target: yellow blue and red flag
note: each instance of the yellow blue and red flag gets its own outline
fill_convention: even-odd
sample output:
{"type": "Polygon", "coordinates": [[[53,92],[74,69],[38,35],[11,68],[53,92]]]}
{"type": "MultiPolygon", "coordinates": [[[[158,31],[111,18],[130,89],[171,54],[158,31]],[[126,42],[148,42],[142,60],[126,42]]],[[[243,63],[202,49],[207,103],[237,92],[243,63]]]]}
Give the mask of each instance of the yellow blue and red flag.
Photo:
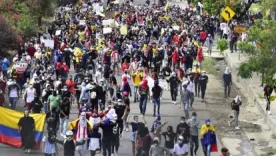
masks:
{"type": "MultiPolygon", "coordinates": [[[[18,132],[18,123],[20,119],[20,118],[24,116],[24,114],[25,113],[12,110],[6,108],[0,107],[0,113],[1,111],[0,120],[0,143],[1,143],[15,147],[21,147],[22,142],[21,141],[21,137],[19,133],[18,132]]],[[[35,137],[34,135],[35,141],[35,148],[39,148],[43,136],[44,126],[46,115],[47,114],[30,114],[31,118],[32,116],[35,122],[35,137]]]]}

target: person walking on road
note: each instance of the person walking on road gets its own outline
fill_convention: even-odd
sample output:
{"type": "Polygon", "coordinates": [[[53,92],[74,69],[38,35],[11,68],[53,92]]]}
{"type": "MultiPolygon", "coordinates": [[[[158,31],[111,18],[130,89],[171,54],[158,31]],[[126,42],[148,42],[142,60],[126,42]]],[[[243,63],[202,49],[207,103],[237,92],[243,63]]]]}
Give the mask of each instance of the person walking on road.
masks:
{"type": "Polygon", "coordinates": [[[140,85],[139,88],[138,95],[140,99],[139,101],[139,105],[141,116],[144,116],[146,111],[147,101],[149,92],[149,88],[147,79],[144,79],[140,85]]]}
{"type": "Polygon", "coordinates": [[[238,121],[239,115],[240,107],[242,104],[241,98],[238,94],[232,102],[231,105],[232,109],[234,112],[234,118],[229,121],[228,122],[229,126],[231,126],[234,121],[235,123],[235,129],[238,129],[236,130],[240,129],[238,125],[238,121]]]}
{"type": "Polygon", "coordinates": [[[197,118],[197,116],[196,112],[193,112],[192,114],[192,118],[187,121],[188,126],[189,124],[190,130],[190,155],[193,156],[195,155],[196,156],[197,151],[199,147],[199,136],[198,138],[199,133],[198,131],[200,127],[200,122],[197,118]]]}
{"type": "Polygon", "coordinates": [[[202,102],[204,102],[205,94],[207,87],[208,80],[208,76],[206,75],[206,71],[202,71],[202,73],[200,77],[199,78],[199,83],[201,91],[201,98],[202,102]]]}
{"type": "Polygon", "coordinates": [[[189,116],[189,107],[190,109],[189,104],[190,94],[191,94],[189,90],[187,88],[187,84],[184,84],[183,86],[183,90],[181,92],[181,102],[183,106],[182,105],[183,109],[181,110],[185,110],[184,111],[185,116],[188,120],[189,116]]]}
{"type": "Polygon", "coordinates": [[[270,115],[271,114],[270,109],[270,104],[271,100],[270,102],[270,97],[273,91],[273,88],[271,86],[267,85],[265,85],[264,90],[264,96],[267,102],[266,109],[268,115],[270,115]]]}
{"type": "Polygon", "coordinates": [[[176,78],[176,74],[177,73],[173,72],[171,78],[169,80],[170,85],[170,89],[172,101],[173,105],[174,104],[178,103],[176,102],[177,98],[178,86],[179,81],[177,77],[176,78]]]}
{"type": "Polygon", "coordinates": [[[192,71],[194,79],[195,96],[198,96],[199,97],[200,90],[199,79],[201,71],[200,66],[199,68],[198,64],[196,64],[194,69],[192,71]]]}
{"type": "Polygon", "coordinates": [[[226,69],[224,73],[223,74],[224,87],[225,99],[227,96],[230,97],[230,93],[232,82],[232,77],[229,67],[226,67],[226,69]]]}
{"type": "Polygon", "coordinates": [[[185,118],[184,116],[180,118],[180,123],[177,125],[176,130],[177,135],[180,136],[180,135],[183,136],[184,140],[185,143],[188,144],[190,139],[190,128],[188,124],[186,123],[185,118]]]}
{"type": "Polygon", "coordinates": [[[210,119],[207,118],[205,121],[205,125],[204,123],[201,127],[200,134],[201,142],[203,150],[205,156],[211,156],[211,152],[216,152],[218,151],[217,146],[215,130],[215,128],[211,123],[210,119]]]}
{"type": "Polygon", "coordinates": [[[151,91],[152,93],[152,99],[154,106],[153,115],[155,118],[156,114],[156,106],[157,108],[157,115],[160,115],[160,100],[162,89],[159,85],[159,84],[158,80],[155,80],[154,82],[154,86],[151,91]]]}
{"type": "Polygon", "coordinates": [[[35,122],[33,118],[29,116],[29,110],[25,110],[24,115],[24,117],[20,118],[20,119],[18,123],[18,131],[21,136],[22,141],[22,145],[24,151],[25,149],[25,153],[30,153],[35,143],[34,137],[35,127],[35,122]]]}

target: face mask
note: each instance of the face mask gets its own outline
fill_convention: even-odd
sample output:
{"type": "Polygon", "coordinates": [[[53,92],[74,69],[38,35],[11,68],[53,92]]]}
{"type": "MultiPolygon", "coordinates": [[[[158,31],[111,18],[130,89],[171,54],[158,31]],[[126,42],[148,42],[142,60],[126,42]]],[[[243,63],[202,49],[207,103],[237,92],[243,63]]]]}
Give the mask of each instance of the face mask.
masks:
{"type": "Polygon", "coordinates": [[[81,116],[81,120],[85,120],[87,118],[85,116],[81,116]]]}
{"type": "Polygon", "coordinates": [[[210,122],[207,122],[206,125],[209,126],[210,126],[210,122]]]}
{"type": "Polygon", "coordinates": [[[182,144],[184,142],[181,140],[176,141],[179,143],[177,144],[182,144]]]}
{"type": "Polygon", "coordinates": [[[183,120],[181,120],[180,123],[185,123],[185,121],[183,120]]]}
{"type": "Polygon", "coordinates": [[[195,120],[196,118],[196,116],[192,116],[192,119],[195,120]]]}
{"type": "Polygon", "coordinates": [[[72,136],[67,136],[66,140],[70,141],[74,138],[72,136]]]}

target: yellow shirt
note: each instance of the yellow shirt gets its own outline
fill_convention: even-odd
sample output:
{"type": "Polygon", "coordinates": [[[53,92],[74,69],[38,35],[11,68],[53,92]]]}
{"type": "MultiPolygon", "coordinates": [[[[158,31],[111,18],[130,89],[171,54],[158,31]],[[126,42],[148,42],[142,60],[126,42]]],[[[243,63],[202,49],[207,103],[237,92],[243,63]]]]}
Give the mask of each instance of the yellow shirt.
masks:
{"type": "Polygon", "coordinates": [[[134,86],[139,86],[139,84],[140,84],[142,80],[144,75],[143,72],[133,72],[132,75],[134,86]]]}
{"type": "Polygon", "coordinates": [[[85,36],[84,37],[85,33],[84,31],[82,32],[80,32],[78,33],[79,37],[79,41],[83,41],[85,36]]]}

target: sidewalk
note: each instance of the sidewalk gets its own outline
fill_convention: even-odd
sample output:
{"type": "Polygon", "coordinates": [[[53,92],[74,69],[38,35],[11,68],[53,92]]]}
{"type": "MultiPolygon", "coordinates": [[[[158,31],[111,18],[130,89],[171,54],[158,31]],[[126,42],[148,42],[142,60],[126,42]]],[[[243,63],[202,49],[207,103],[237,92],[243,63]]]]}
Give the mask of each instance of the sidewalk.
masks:
{"type": "MultiPolygon", "coordinates": [[[[261,74],[254,73],[251,79],[243,79],[237,75],[239,66],[242,62],[246,62],[248,59],[248,55],[244,53],[236,52],[231,54],[230,50],[226,50],[223,57],[226,63],[226,66],[230,67],[232,74],[233,87],[232,90],[236,89],[241,93],[242,99],[244,103],[241,109],[239,120],[241,122],[240,127],[244,131],[246,136],[240,136],[242,137],[246,137],[247,143],[243,147],[239,144],[240,140],[234,139],[235,138],[222,137],[222,142],[230,151],[232,155],[240,155],[240,150],[246,151],[251,148],[254,153],[253,155],[258,155],[271,152],[271,153],[275,154],[276,140],[275,133],[276,135],[276,107],[274,106],[276,102],[271,102],[271,115],[266,114],[266,102],[263,96],[263,87],[261,87],[261,74]],[[246,123],[250,123],[256,127],[252,129],[247,126],[246,123]],[[257,127],[261,127],[261,131],[257,131],[257,127]],[[237,143],[240,146],[236,146],[237,143]],[[236,144],[234,143],[236,140],[236,144]]],[[[222,55],[216,48],[216,46],[213,46],[213,51],[211,57],[206,53],[207,49],[204,47],[204,56],[213,58],[219,60],[222,55]]],[[[273,95],[275,94],[273,91],[273,95]]]]}

